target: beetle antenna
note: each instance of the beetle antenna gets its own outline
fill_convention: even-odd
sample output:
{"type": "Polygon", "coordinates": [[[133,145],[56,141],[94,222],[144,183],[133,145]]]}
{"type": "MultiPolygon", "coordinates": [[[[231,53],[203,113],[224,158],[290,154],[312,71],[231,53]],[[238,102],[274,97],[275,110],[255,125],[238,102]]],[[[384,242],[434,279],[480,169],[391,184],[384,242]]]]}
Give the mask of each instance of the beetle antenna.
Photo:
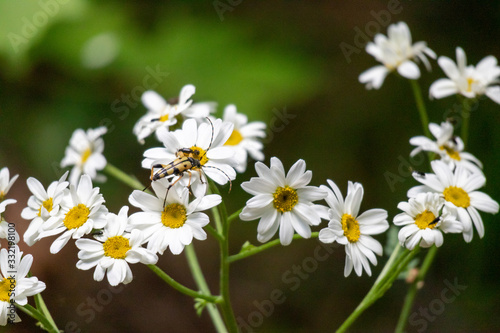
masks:
{"type": "Polygon", "coordinates": [[[211,139],[209,146],[205,151],[204,157],[205,156],[207,151],[210,149],[213,142],[214,134],[214,126],[211,120],[209,119],[211,118],[206,117],[206,118],[210,123],[212,128],[211,139]]]}
{"type": "Polygon", "coordinates": [[[230,178],[227,174],[227,173],[220,169],[220,168],[213,166],[206,166],[206,165],[202,167],[207,168],[212,168],[216,169],[224,174],[227,178],[230,184],[230,187],[228,192],[229,194],[232,188],[232,182],[230,178]]]}

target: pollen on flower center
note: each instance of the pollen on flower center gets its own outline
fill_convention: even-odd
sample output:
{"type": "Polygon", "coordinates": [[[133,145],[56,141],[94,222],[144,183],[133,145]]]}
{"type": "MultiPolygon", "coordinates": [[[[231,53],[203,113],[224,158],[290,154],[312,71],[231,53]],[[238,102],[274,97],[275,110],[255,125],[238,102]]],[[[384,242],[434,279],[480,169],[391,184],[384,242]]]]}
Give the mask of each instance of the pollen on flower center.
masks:
{"type": "Polygon", "coordinates": [[[466,208],[470,206],[470,198],[467,192],[461,188],[454,186],[449,186],[443,191],[444,199],[454,204],[455,206],[460,207],[466,208]]]}
{"type": "Polygon", "coordinates": [[[465,91],[470,92],[472,91],[472,86],[476,81],[472,78],[467,78],[467,90],[465,91]]]}
{"type": "Polygon", "coordinates": [[[9,294],[12,294],[14,288],[16,283],[15,279],[2,279],[0,282],[0,301],[6,302],[10,302],[10,298],[9,294]]]}
{"type": "Polygon", "coordinates": [[[161,116],[159,119],[160,122],[164,122],[169,120],[169,115],[167,112],[166,114],[161,116]]]}
{"type": "Polygon", "coordinates": [[[177,203],[173,203],[166,206],[163,211],[161,217],[161,221],[164,226],[171,228],[179,228],[183,226],[187,219],[187,214],[186,208],[182,205],[177,203]]]}
{"type": "Polygon", "coordinates": [[[298,203],[298,195],[295,189],[291,188],[288,185],[284,187],[278,187],[276,191],[273,195],[273,205],[278,211],[282,213],[287,212],[292,210],[294,206],[298,203]]]}
{"type": "Polygon", "coordinates": [[[236,129],[234,129],[231,134],[231,135],[224,145],[236,146],[237,145],[243,140],[243,137],[241,133],[236,129]]]}
{"type": "Polygon", "coordinates": [[[106,256],[117,259],[125,259],[127,252],[132,248],[129,244],[129,240],[122,236],[115,236],[107,239],[105,243],[103,244],[104,254],[106,256]]]}
{"type": "Polygon", "coordinates": [[[82,163],[85,163],[90,156],[92,152],[90,148],[88,148],[82,153],[81,157],[82,163]]]}
{"type": "Polygon", "coordinates": [[[63,221],[68,230],[79,228],[87,222],[90,212],[89,208],[83,204],[79,204],[72,208],[67,212],[63,221]]]}
{"type": "Polygon", "coordinates": [[[196,146],[192,146],[190,149],[193,151],[193,155],[192,157],[200,161],[200,163],[202,166],[206,164],[209,160],[207,156],[206,157],[206,152],[205,150],[201,148],[196,146]]]}
{"type": "Polygon", "coordinates": [[[353,243],[358,241],[360,237],[360,230],[358,221],[351,215],[349,214],[343,214],[341,221],[343,232],[344,230],[344,235],[345,235],[349,242],[353,243]]]}
{"type": "Polygon", "coordinates": [[[445,146],[444,145],[440,147],[441,150],[445,150],[447,154],[451,158],[455,160],[460,161],[461,159],[459,152],[447,146],[445,146]]]}
{"type": "Polygon", "coordinates": [[[415,224],[421,229],[425,229],[427,228],[432,229],[438,224],[436,223],[432,223],[435,221],[436,217],[433,213],[427,210],[425,210],[425,211],[419,214],[415,217],[415,224]]]}
{"type": "Polygon", "coordinates": [[[53,208],[53,199],[52,197],[44,201],[43,202],[41,206],[40,205],[38,212],[38,216],[41,216],[41,211],[43,206],[49,213],[53,208]]]}

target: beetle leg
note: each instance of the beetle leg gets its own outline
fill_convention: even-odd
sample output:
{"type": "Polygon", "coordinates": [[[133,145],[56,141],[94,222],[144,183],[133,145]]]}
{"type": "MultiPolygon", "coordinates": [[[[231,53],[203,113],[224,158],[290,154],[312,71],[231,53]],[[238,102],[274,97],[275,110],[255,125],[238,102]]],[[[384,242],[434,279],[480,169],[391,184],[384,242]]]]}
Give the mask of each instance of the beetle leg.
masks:
{"type": "Polygon", "coordinates": [[[168,193],[171,187],[172,187],[182,178],[184,174],[182,172],[180,175],[179,173],[179,178],[172,183],[168,186],[166,192],[163,205],[163,208],[165,208],[166,200],[168,196],[168,193]]]}

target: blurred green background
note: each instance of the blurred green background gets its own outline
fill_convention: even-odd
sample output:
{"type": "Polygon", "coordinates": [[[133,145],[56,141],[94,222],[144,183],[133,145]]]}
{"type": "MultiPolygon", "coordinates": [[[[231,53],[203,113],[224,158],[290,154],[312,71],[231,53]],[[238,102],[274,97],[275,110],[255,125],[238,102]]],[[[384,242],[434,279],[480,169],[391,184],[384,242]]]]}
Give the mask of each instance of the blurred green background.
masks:
{"type": "MultiPolygon", "coordinates": [[[[19,201],[5,215],[23,233],[29,223],[19,217],[30,195],[25,180],[32,175],[46,186],[61,175],[59,165],[73,130],[107,126],[105,155],[108,161],[147,184],[149,171],[139,167],[144,149],[159,145],[152,137],[142,147],[131,132],[134,124],[145,111],[139,96],[146,89],[154,89],[166,98],[175,97],[185,83],[196,85],[195,101],[217,101],[219,117],[225,105],[233,103],[252,120],[261,120],[270,125],[278,112],[290,114],[282,130],[270,131],[265,148],[266,164],[271,156],[278,156],[288,168],[301,157],[313,173],[313,186],[333,179],[345,194],[348,180],[361,182],[366,190],[362,210],[379,207],[389,210],[390,220],[398,212],[396,203],[406,200],[406,191],[416,183],[406,172],[410,137],[423,134],[409,83],[391,74],[379,91],[367,91],[357,78],[361,72],[378,63],[358,45],[366,41],[359,31],[371,40],[377,28],[386,35],[388,23],[408,22],[414,41],[424,40],[438,54],[455,59],[455,46],[463,47],[472,65],[487,55],[500,56],[500,4],[496,2],[440,1],[360,1],[274,1],[258,2],[246,0],[196,1],[96,1],[70,0],[0,1],[0,167],[8,166],[12,174],[21,175],[9,195],[19,201]],[[403,177],[390,187],[385,177],[389,172],[403,177]],[[349,57],[343,53],[341,45],[352,47],[349,57]]],[[[234,264],[231,273],[232,300],[236,316],[260,332],[332,332],[352,312],[374,281],[374,277],[343,277],[345,250],[337,247],[327,259],[309,267],[319,241],[298,241],[234,264]],[[281,304],[262,310],[274,289],[284,293],[281,304]],[[293,268],[303,266],[311,272],[299,276],[293,268]]],[[[76,270],[77,249],[71,242],[57,255],[48,254],[52,239],[45,239],[30,248],[22,243],[23,252],[34,254],[33,274],[48,284],[43,295],[59,327],[69,332],[178,332],[210,332],[214,330],[206,312],[198,319],[191,299],[165,286],[144,265],[133,265],[134,282],[111,294],[107,282],[94,282],[91,271],[76,270]],[[94,308],[89,305],[93,298],[99,300],[94,308]]],[[[414,304],[415,320],[407,325],[407,332],[500,332],[499,273],[500,227],[497,216],[482,214],[487,235],[466,245],[460,235],[448,235],[414,304]],[[438,305],[447,280],[468,287],[423,325],[418,310],[438,305]]],[[[499,106],[486,98],[472,115],[468,150],[483,162],[488,182],[483,191],[500,201],[499,106]]],[[[408,286],[401,280],[352,326],[352,332],[385,332],[393,330],[408,286]]],[[[427,97],[428,85],[444,75],[434,60],[431,74],[422,67],[421,85],[431,121],[439,123],[457,100],[453,97],[431,102],[427,97]]],[[[218,248],[212,239],[194,243],[212,290],[218,291],[218,248]]],[[[99,185],[112,213],[128,203],[130,189],[113,178],[99,185]]],[[[167,251],[160,259],[159,266],[188,286],[195,288],[183,255],[173,256],[167,251]]],[[[256,222],[235,222],[232,227],[232,254],[247,240],[256,244],[256,222]]],[[[225,196],[230,213],[243,206],[249,197],[238,185],[256,174],[251,165],[245,174],[239,175],[230,194],[225,196]]],[[[34,332],[34,322],[21,313],[23,322],[2,330],[14,332],[34,332]]],[[[386,259],[382,257],[373,274],[377,275],[386,259]]],[[[412,166],[427,172],[425,164],[412,166]]],[[[376,237],[385,244],[386,235],[376,237]]]]}

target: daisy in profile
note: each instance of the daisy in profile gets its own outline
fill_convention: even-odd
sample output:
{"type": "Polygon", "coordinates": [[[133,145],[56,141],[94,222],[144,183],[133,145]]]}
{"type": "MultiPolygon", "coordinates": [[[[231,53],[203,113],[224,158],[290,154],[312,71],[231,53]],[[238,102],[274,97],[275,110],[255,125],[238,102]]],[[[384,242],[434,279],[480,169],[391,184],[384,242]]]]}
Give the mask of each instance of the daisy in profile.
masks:
{"type": "Polygon", "coordinates": [[[89,129],[85,132],[84,130],[80,129],[75,130],[70,140],[70,143],[65,152],[65,156],[61,162],[61,167],[73,166],[69,179],[70,184],[76,185],[79,180],[81,174],[88,174],[94,180],[101,182],[106,180],[106,176],[97,173],[97,171],[104,169],[107,163],[106,159],[103,154],[104,146],[104,142],[101,136],[105,134],[107,131],[106,127],[100,127],[95,129],[89,129]]]}
{"type": "Polygon", "coordinates": [[[17,202],[17,200],[13,199],[4,199],[4,200],[0,202],[0,214],[4,213],[7,206],[7,205],[12,204],[18,203],[17,202]]]}
{"type": "Polygon", "coordinates": [[[449,210],[452,209],[444,205],[445,200],[437,193],[419,193],[415,198],[410,198],[408,202],[400,202],[397,207],[404,212],[394,216],[394,224],[398,226],[403,226],[399,232],[398,237],[401,245],[411,250],[418,246],[427,248],[433,245],[440,247],[443,243],[443,233],[462,233],[463,227],[461,223],[457,221],[454,213],[449,210]]]}
{"type": "Polygon", "coordinates": [[[437,160],[431,162],[431,166],[434,173],[423,174],[413,173],[414,178],[424,185],[415,186],[408,191],[408,197],[416,197],[419,193],[426,192],[435,192],[445,199],[445,205],[452,209],[456,209],[457,215],[457,220],[461,222],[463,226],[463,234],[465,242],[470,242],[473,237],[473,223],[481,239],[484,235],[484,226],[483,221],[478,211],[496,214],[499,210],[499,204],[486,194],[477,190],[485,185],[486,179],[482,173],[471,173],[462,166],[458,165],[453,171],[445,162],[437,160]]]}
{"type": "Polygon", "coordinates": [[[304,160],[298,160],[286,175],[282,162],[277,158],[272,156],[270,169],[263,162],[256,162],[255,166],[258,177],[253,177],[248,181],[241,184],[242,188],[248,193],[254,196],[246,204],[239,216],[242,221],[250,221],[259,219],[257,230],[257,240],[263,243],[269,241],[279,229],[279,238],[282,245],[290,245],[295,231],[304,238],[311,238],[311,226],[319,225],[322,218],[327,218],[326,207],[313,204],[313,201],[324,199],[327,193],[323,189],[313,186],[308,186],[312,177],[312,172],[306,169],[306,164],[304,160]]]}
{"type": "Polygon", "coordinates": [[[99,187],[93,188],[92,182],[90,176],[85,174],[81,176],[77,186],[70,185],[69,193],[62,200],[60,206],[60,212],[64,218],[48,220],[44,223],[44,227],[35,240],[36,241],[46,237],[61,234],[52,244],[49,251],[54,254],[57,253],[66,245],[70,238],[78,239],[85,235],[90,233],[93,229],[102,229],[107,223],[106,217],[108,211],[104,204],[105,200],[99,192],[99,187]]]}
{"type": "Polygon", "coordinates": [[[466,54],[462,48],[456,47],[456,53],[457,63],[455,64],[450,58],[443,56],[438,57],[438,63],[448,78],[437,79],[430,87],[429,93],[431,97],[438,99],[452,95],[460,94],[468,98],[475,98],[481,95],[485,95],[500,105],[500,87],[498,84],[498,79],[500,75],[500,68],[497,64],[497,59],[491,55],[484,58],[475,66],[471,65],[467,66],[466,54]]]}
{"type": "MultiPolygon", "coordinates": [[[[213,121],[208,120],[198,125],[195,119],[187,119],[183,124],[182,128],[172,132],[167,131],[165,128],[160,128],[157,133],[159,138],[163,143],[165,147],[148,149],[144,154],[145,159],[141,162],[143,167],[149,169],[155,168],[154,172],[161,172],[161,165],[165,165],[177,159],[179,150],[187,148],[191,150],[192,157],[200,164],[201,168],[196,167],[192,168],[178,176],[170,175],[168,177],[172,183],[182,178],[179,183],[185,186],[190,185],[195,196],[203,196],[206,192],[207,186],[206,175],[220,185],[223,185],[234,180],[236,176],[236,172],[233,167],[235,165],[234,156],[234,150],[224,145],[227,142],[233,131],[233,124],[229,122],[223,122],[220,118],[213,121]]],[[[154,182],[157,178],[153,178],[154,182]]]]}
{"type": "Polygon", "coordinates": [[[28,187],[33,194],[28,200],[28,206],[24,208],[21,214],[21,217],[27,220],[31,220],[30,224],[23,236],[25,243],[32,246],[42,230],[44,222],[51,220],[50,225],[54,219],[61,219],[64,217],[60,213],[60,205],[62,200],[67,193],[68,182],[66,180],[68,173],[67,171],[58,181],[52,182],[46,190],[38,180],[32,177],[27,179],[27,183],[28,187]]]}
{"type": "Polygon", "coordinates": [[[452,170],[457,165],[461,165],[469,171],[482,173],[482,164],[476,157],[469,153],[463,151],[464,147],[464,144],[461,138],[453,135],[454,129],[452,124],[448,122],[442,122],[441,125],[430,123],[429,126],[430,131],[436,139],[436,142],[424,136],[418,136],[410,139],[410,144],[417,146],[410,154],[412,157],[422,151],[432,152],[438,155],[440,159],[449,165],[452,170]]]}
{"type": "Polygon", "coordinates": [[[12,186],[15,181],[17,180],[18,176],[19,175],[16,175],[11,178],[10,177],[9,168],[5,167],[0,170],[0,202],[2,202],[5,198],[8,192],[12,186]]]}
{"type": "Polygon", "coordinates": [[[248,119],[246,115],[237,112],[235,105],[229,105],[224,109],[223,120],[235,124],[231,135],[224,145],[233,148],[235,153],[234,158],[237,163],[236,170],[241,173],[245,172],[247,165],[247,155],[258,161],[262,161],[264,158],[264,154],[262,153],[263,145],[258,139],[265,138],[266,134],[265,132],[266,124],[259,121],[248,123],[248,119]]]}
{"type": "Polygon", "coordinates": [[[110,285],[115,286],[120,283],[127,284],[131,282],[133,277],[129,264],[139,263],[146,264],[155,264],[158,259],[156,254],[142,247],[143,239],[142,233],[138,230],[134,230],[130,233],[126,232],[126,228],[128,225],[128,217],[127,215],[129,207],[123,206],[117,215],[110,212],[107,216],[107,223],[101,235],[94,237],[99,240],[83,239],[77,239],[76,244],[80,251],[78,255],[79,260],[76,265],[80,270],[87,270],[95,267],[94,276],[94,281],[102,281],[107,272],[107,278],[110,285]]]}
{"type": "Polygon", "coordinates": [[[348,189],[345,201],[337,185],[333,181],[328,180],[329,188],[323,185],[320,187],[328,193],[325,200],[330,207],[328,214],[330,220],[327,227],[321,230],[319,234],[319,240],[324,243],[331,243],[335,241],[340,244],[345,245],[346,257],[346,262],[344,270],[345,278],[351,273],[353,268],[358,276],[362,275],[363,269],[371,277],[370,261],[373,266],[377,264],[376,254],[380,256],[383,254],[383,249],[381,244],[370,236],[385,232],[389,227],[387,220],[388,215],[386,210],[380,209],[371,209],[361,214],[359,212],[364,193],[363,186],[359,183],[348,182],[348,189]]]}
{"type": "MultiPolygon", "coordinates": [[[[187,118],[203,118],[209,116],[215,109],[215,104],[210,102],[192,104],[193,101],[190,99],[195,92],[195,86],[190,84],[185,86],[181,89],[177,104],[170,104],[156,92],[149,90],[143,93],[141,99],[143,104],[148,110],[146,114],[140,118],[133,128],[133,133],[137,136],[139,143],[144,144],[144,139],[161,128],[167,129],[177,123],[177,116],[181,114],[187,118]]],[[[162,140],[157,137],[160,141],[162,140]]]]}
{"type": "Polygon", "coordinates": [[[399,22],[388,27],[388,37],[381,34],[375,35],[374,42],[367,43],[366,52],[374,56],[376,60],[382,63],[382,65],[376,66],[365,71],[359,77],[360,82],[366,84],[366,89],[379,89],[382,85],[387,75],[391,72],[396,70],[402,76],[409,79],[418,79],[420,76],[420,71],[415,61],[422,61],[429,72],[431,68],[427,56],[433,59],[436,59],[436,54],[431,49],[427,47],[426,42],[419,42],[412,44],[412,38],[409,28],[405,22],[399,22]]]}
{"type": "Polygon", "coordinates": [[[139,208],[143,211],[131,214],[129,224],[130,230],[137,229],[144,234],[144,241],[148,242],[147,249],[155,253],[163,254],[168,247],[173,254],[180,254],[187,245],[191,244],[193,238],[200,240],[205,240],[207,236],[203,229],[209,222],[209,217],[203,211],[216,206],[221,203],[221,196],[214,194],[196,197],[193,201],[189,202],[189,190],[185,186],[175,185],[167,191],[169,184],[167,180],[163,179],[152,183],[155,196],[136,189],[129,197],[129,202],[134,206],[139,208]]]}
{"type": "Polygon", "coordinates": [[[7,205],[16,203],[18,201],[14,199],[6,199],[0,202],[0,239],[7,239],[15,243],[18,243],[20,238],[18,233],[17,230],[14,230],[13,240],[12,238],[12,225],[11,225],[6,221],[2,215],[5,211],[7,205]]]}
{"type": "MultiPolygon", "coordinates": [[[[41,293],[46,287],[45,283],[32,276],[26,278],[33,262],[33,256],[28,254],[24,256],[17,245],[8,250],[4,248],[0,252],[0,269],[1,273],[0,280],[0,325],[4,326],[8,323],[8,315],[12,314],[11,308],[16,304],[20,306],[26,305],[28,301],[27,297],[41,293]]],[[[22,321],[15,312],[14,306],[14,319],[9,318],[14,322],[22,321]]]]}

